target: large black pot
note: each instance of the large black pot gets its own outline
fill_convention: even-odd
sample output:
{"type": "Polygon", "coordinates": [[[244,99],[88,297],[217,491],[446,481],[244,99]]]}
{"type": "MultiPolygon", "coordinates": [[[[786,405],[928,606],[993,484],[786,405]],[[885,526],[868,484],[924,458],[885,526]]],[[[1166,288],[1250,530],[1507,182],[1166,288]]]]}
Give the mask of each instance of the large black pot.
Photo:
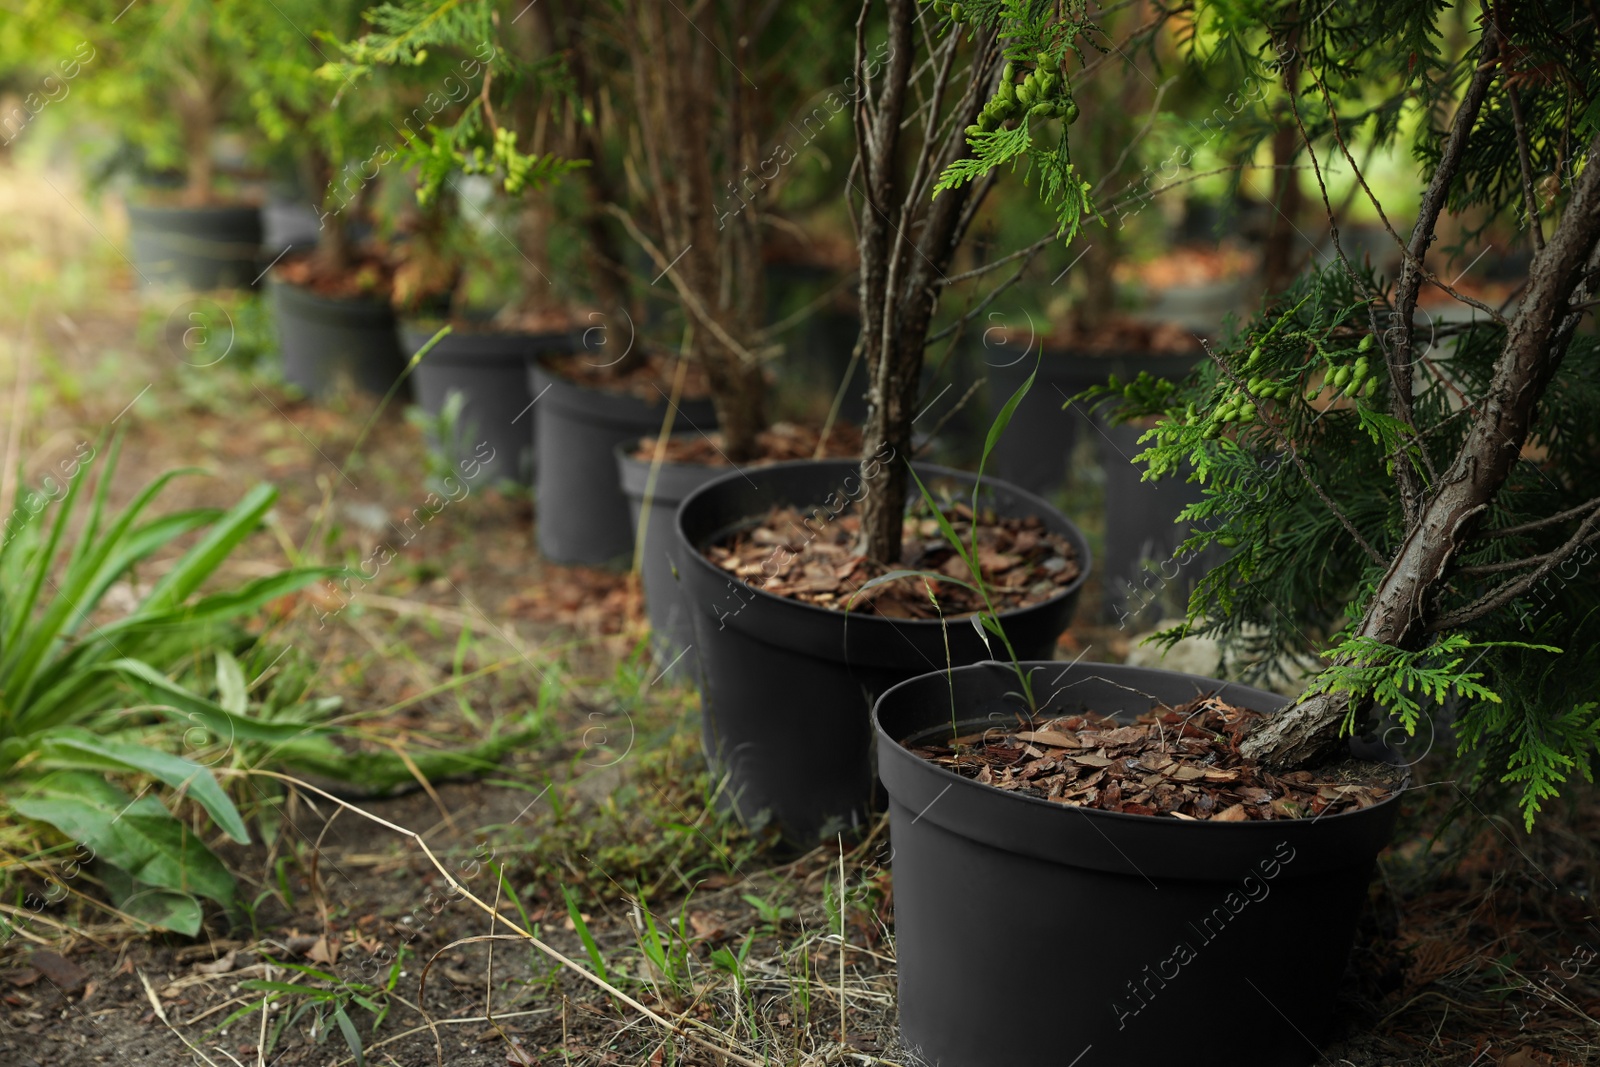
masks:
{"type": "MultiPolygon", "coordinates": [[[[863,821],[870,810],[873,785],[869,712],[876,695],[907,678],[946,666],[987,660],[992,653],[969,620],[899,620],[840,612],[769,594],[733,577],[704,558],[701,548],[778,504],[810,508],[811,522],[831,521],[828,500],[840,508],[862,492],[857,463],[841,460],[782,463],[725,474],[691,494],[677,510],[678,565],[694,628],[699,662],[704,748],[717,779],[727,778],[723,795],[748,824],[773,819],[790,840],[806,844],[863,821]]],[[[1005,630],[1020,656],[1047,658],[1070,621],[1090,563],[1088,546],[1076,527],[1044,501],[1004,482],[985,480],[983,502],[1004,514],[1037,516],[1074,546],[1082,569],[1078,578],[1049,601],[1001,615],[1005,630]]],[[[969,473],[918,465],[919,476],[970,494],[973,478],[969,473]]]]}
{"type": "Polygon", "coordinates": [[[1138,443],[1146,428],[1130,423],[1111,425],[1097,419],[1097,444],[1105,479],[1105,519],[1104,556],[1101,568],[1104,618],[1126,629],[1137,629],[1182,612],[1194,583],[1204,574],[1214,554],[1209,552],[1196,559],[1176,554],[1177,547],[1191,534],[1191,524],[1176,522],[1182,510],[1203,497],[1203,486],[1172,474],[1153,482],[1143,480],[1144,464],[1132,462],[1147,446],[1138,443]]]}
{"type": "Polygon", "coordinates": [[[1065,484],[1070,455],[1081,433],[1093,432],[1091,418],[1081,403],[1063,411],[1068,398],[1092,386],[1105,383],[1113,374],[1123,381],[1135,379],[1142,370],[1158,377],[1177,379],[1186,376],[1201,356],[1165,355],[1144,352],[1084,353],[1058,348],[1046,348],[1041,359],[1037,351],[1007,344],[983,347],[981,372],[987,377],[991,419],[1037,367],[1039,376],[1012,416],[1008,429],[996,446],[992,462],[995,473],[1034,492],[1049,492],[1065,484]]]}
{"type": "MultiPolygon", "coordinates": [[[[536,420],[535,474],[538,548],[545,559],[562,564],[598,564],[614,561],[632,552],[633,530],[627,502],[619,483],[614,449],[622,443],[660,432],[667,410],[667,396],[646,399],[626,393],[587,388],[568,381],[535,361],[527,371],[538,416],[536,420]]],[[[710,399],[681,400],[672,417],[673,430],[711,432],[717,423],[710,399]]]]}
{"type": "MultiPolygon", "coordinates": [[[[1197,1067],[1302,1067],[1315,1062],[1333,1010],[1375,858],[1391,837],[1399,807],[1394,798],[1361,811],[1315,819],[1232,823],[1194,822],[1073,808],[980,785],[909,753],[901,741],[949,737],[953,705],[963,734],[1015,719],[1018,683],[1009,665],[991,663],[918,677],[884,693],[874,709],[879,771],[890,798],[901,1036],[929,1064],[957,1067],[1045,1064],[1122,1067],[1179,1061],[1197,1067]]],[[[1175,672],[1110,665],[1029,662],[1040,707],[1052,715],[1088,709],[1130,720],[1158,699],[1175,705],[1207,691],[1256,710],[1276,710],[1286,698],[1243,686],[1175,672]]]]}
{"type": "Polygon", "coordinates": [[[152,286],[180,286],[194,290],[250,286],[258,275],[262,228],[259,208],[254,205],[228,205],[193,207],[128,206],[133,262],[142,281],[152,286]]]}
{"type": "MultiPolygon", "coordinates": [[[[464,439],[450,444],[451,449],[472,451],[485,442],[492,448],[494,458],[484,464],[482,485],[507,480],[530,486],[532,482],[535,409],[529,389],[527,362],[544,354],[574,352],[581,346],[570,333],[517,333],[478,329],[459,329],[445,336],[425,355],[411,374],[418,405],[430,416],[438,416],[451,392],[461,392],[465,399],[458,427],[464,439]]],[[[442,324],[418,321],[401,324],[401,346],[407,360],[431,339],[442,324]]]]}
{"type": "Polygon", "coordinates": [[[262,228],[261,255],[269,261],[286,254],[311,252],[318,243],[323,222],[316,209],[302,199],[296,197],[273,195],[260,208],[262,228]]]}
{"type": "Polygon", "coordinates": [[[694,627],[678,576],[682,566],[674,529],[679,504],[697,489],[728,472],[728,468],[696,464],[664,462],[659,466],[633,457],[638,440],[620,443],[615,450],[618,473],[636,535],[640,539],[637,548],[647,616],[650,622],[653,651],[658,663],[668,669],[673,679],[697,677],[694,627]]]}
{"type": "Polygon", "coordinates": [[[334,299],[321,296],[299,286],[275,280],[270,283],[273,313],[279,339],[284,379],[312,396],[324,396],[345,378],[366,392],[385,395],[404,370],[405,362],[400,350],[394,313],[387,301],[372,298],[334,299]]]}

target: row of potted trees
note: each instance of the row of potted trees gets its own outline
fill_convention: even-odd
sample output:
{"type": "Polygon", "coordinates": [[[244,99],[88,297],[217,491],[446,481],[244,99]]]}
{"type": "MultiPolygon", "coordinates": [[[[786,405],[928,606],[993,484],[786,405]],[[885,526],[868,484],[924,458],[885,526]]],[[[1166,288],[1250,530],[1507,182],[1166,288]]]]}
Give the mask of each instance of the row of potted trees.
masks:
{"type": "MultiPolygon", "coordinates": [[[[734,469],[690,492],[676,508],[674,569],[696,638],[707,755],[744,818],[772,817],[794,839],[810,842],[861,821],[879,779],[890,797],[902,1035],[925,1063],[1152,1062],[1171,1055],[1175,1034],[1214,1034],[1216,991],[1227,991],[1228,1034],[1189,1044],[1184,1055],[1203,1063],[1303,1064],[1328,1030],[1374,861],[1393,831],[1408,770],[1383,739],[1386,714],[1402,740],[1451,700],[1480,782],[1518,782],[1529,821],[1564,776],[1525,768],[1590,765],[1593,735],[1563,734],[1556,722],[1596,716],[1580,685],[1558,683],[1560,647],[1583,647],[1593,596],[1564,583],[1534,620],[1504,610],[1557,564],[1580,567],[1600,514],[1578,476],[1593,449],[1562,430],[1597,352],[1582,326],[1600,277],[1600,139],[1573,127],[1570,82],[1526,80],[1543,63],[1593,73],[1593,35],[1560,42],[1498,19],[1465,23],[1459,49],[1424,62],[1401,55],[1327,106],[1359,112],[1378,83],[1399,99],[1420,79],[1461,71],[1450,124],[1432,131],[1426,189],[1395,291],[1347,257],[1293,281],[1199,365],[1130,367],[1124,385],[1099,388],[1152,477],[1206,471],[1188,514],[1203,519],[1183,546],[1213,562],[1172,641],[1194,631],[1326,655],[1330,665],[1293,701],[1234,681],[1049,659],[1091,565],[1082,535],[1044,501],[999,481],[911,464],[921,364],[938,294],[994,169],[1024,153],[1065,235],[1089,213],[1067,151],[1074,47],[1106,32],[1061,8],[1034,18],[935,4],[944,36],[919,38],[915,3],[888,1],[884,68],[869,75],[866,46],[857,51],[857,225],[868,404],[860,458],[734,469]],[[1533,145],[1586,140],[1584,162],[1538,192],[1505,184],[1487,210],[1523,216],[1537,247],[1518,311],[1466,327],[1445,362],[1498,400],[1466,408],[1438,401],[1455,388],[1447,372],[1419,372],[1414,310],[1449,188],[1522,159],[1530,180],[1533,145]],[[987,597],[1009,580],[979,534],[1010,519],[1033,519],[1067,548],[1025,564],[1071,559],[1075,576],[1006,611],[987,597]],[[874,578],[829,601],[841,572],[814,572],[808,547],[849,521],[847,569],[875,563],[874,578]],[[881,590],[912,586],[954,605],[953,584],[985,596],[967,615],[904,618],[881,590]],[[1138,783],[1147,791],[1138,803],[1099,783],[1066,800],[1015,784],[1024,760],[1069,779],[1138,783]],[[1014,922],[1041,907],[1068,934],[1059,951],[1002,951],[1014,922]],[[1518,109],[1517,92],[1541,94],[1536,127],[1501,145],[1482,131],[1518,109]],[[1261,961],[1291,944],[1302,949],[1293,984],[1261,981],[1261,961]],[[988,1025],[1032,1003],[1050,1006],[1061,1025],[988,1025]],[[1494,691],[1531,670],[1561,691],[1494,691]],[[1508,701],[1540,729],[1503,732],[1508,701]],[[955,553],[933,570],[919,566],[942,536],[955,553]],[[1175,806],[1182,782],[1200,782],[1193,807],[1175,806]],[[1331,499],[1328,484],[1351,492],[1360,508],[1331,499]]],[[[1351,27],[1319,28],[1287,9],[1260,23],[1221,1],[1200,6],[1209,40],[1306,99],[1343,67],[1351,27]]],[[[1000,410],[984,459],[1037,382],[1030,377],[1000,410]]],[[[1374,45],[1391,39],[1390,15],[1373,10],[1360,30],[1374,45]]],[[[1436,37],[1450,14],[1415,12],[1408,32],[1436,37]]],[[[1302,148],[1340,151],[1334,116],[1302,148]]]]}
{"type": "MultiPolygon", "coordinates": [[[[1348,738],[1389,709],[1414,730],[1428,694],[1461,698],[1461,734],[1478,745],[1483,773],[1523,783],[1530,814],[1592,750],[1591,732],[1555,726],[1594,708],[1549,670],[1557,647],[1589,648],[1592,589],[1547,586],[1590,543],[1599,514],[1583,496],[1586,444],[1569,433],[1596,350],[1585,331],[1600,224],[1600,178],[1580,87],[1592,83],[1595,28],[1551,38],[1505,15],[1464,26],[1454,53],[1389,53],[1389,17],[1410,19],[1414,38],[1439,37],[1440,11],[1359,14],[1378,60],[1368,83],[1342,63],[1351,27],[1220,0],[1199,4],[1190,36],[1198,79],[1233,61],[1303,103],[1340,78],[1304,148],[1343,150],[1339,111],[1368,108],[1367,91],[1406,96],[1417,84],[1460,86],[1448,124],[1425,130],[1428,187],[1392,290],[1348,259],[1292,283],[1225,343],[1120,370],[1118,452],[1142,449],[1151,476],[1206,471],[1186,548],[1223,550],[1193,592],[1184,633],[1264,634],[1281,651],[1329,651],[1330,664],[1294,702],[1230,681],[1050,659],[1093,564],[1073,522],[1036,496],[984,473],[998,445],[1051,395],[1036,357],[1019,359],[975,474],[917,464],[926,350],[998,170],[1025,163],[1057,237],[1073,243],[1097,213],[1091,165],[1115,172],[1124,154],[1068,151],[1092,49],[1119,31],[1077,9],[889,1],[864,5],[846,103],[858,148],[849,198],[857,241],[860,364],[867,398],[859,436],[828,424],[796,437],[767,426],[766,372],[776,334],[764,321],[763,242],[778,194],[805,176],[770,148],[812,100],[792,42],[840,31],[781,7],[708,4],[675,14],[641,2],[600,9],[544,3],[517,29],[489,4],[394,4],[381,27],[346,26],[340,59],[315,67],[346,108],[379,78],[431,119],[399,148],[416,173],[405,263],[365,264],[419,308],[453,290],[456,271],[433,256],[467,173],[487,174],[508,198],[572,169],[601,317],[601,350],[540,319],[550,218],[528,206],[523,334],[459,329],[438,359],[483,370],[468,385],[471,418],[513,426],[535,408],[539,545],[556,562],[604,562],[636,545],[661,658],[700,686],[706,755],[737,814],[806,844],[865,824],[880,780],[890,799],[903,1034],[928,1062],[1150,1062],[1171,1055],[1173,1034],[1210,1030],[1213,990],[1229,991],[1230,1036],[1189,1046],[1197,1062],[1303,1063],[1326,1028],[1374,859],[1391,834],[1402,784],[1365,764],[1364,804],[1316,778],[1319,759],[1385,756],[1348,738]],[[1491,397],[1477,406],[1439,402],[1451,378],[1424,376],[1413,318],[1445,202],[1468,186],[1491,212],[1521,214],[1537,245],[1520,307],[1460,331],[1449,369],[1491,397]],[[1116,764],[1155,794],[1174,781],[1220,783],[1189,811],[1124,803],[1107,783],[1067,797],[1007,787],[1026,756],[1082,783],[1116,764]],[[486,42],[479,93],[444,121],[414,80],[486,42]],[[1059,952],[996,952],[1009,920],[1042,904],[1072,936],[1059,952]],[[1310,807],[1262,792],[1221,807],[1222,785],[1244,775],[1313,786],[1310,807]],[[1134,758],[1101,739],[1154,709],[1163,748],[1134,758]],[[1307,947],[1293,988],[1256,982],[1258,960],[1286,943],[1307,947]],[[671,317],[638,301],[624,280],[641,267],[673,294],[671,317]],[[1508,626],[1506,606],[1542,581],[1552,607],[1508,626]],[[1038,1001],[1069,1025],[987,1027],[1038,1001]],[[679,332],[671,353],[633,342],[670,322],[679,332]],[[1493,688],[1534,671],[1547,682],[1518,693],[1493,688]],[[561,56],[561,75],[541,82],[538,56],[561,56]],[[1474,182],[1520,163],[1524,182],[1474,182]],[[1510,704],[1537,730],[1495,718],[1510,704]]],[[[324,243],[303,282],[364,269],[324,204],[324,243]]],[[[318,124],[263,77],[249,97],[262,123],[318,124]]],[[[321,149],[322,172],[348,180],[354,158],[321,149]]],[[[1105,382],[1103,363],[1090,378],[1055,378],[1067,395],[1105,382]]],[[[1129,30],[1140,45],[1155,37],[1165,16],[1129,30]]],[[[333,124],[322,146],[349,145],[349,127],[333,124]]],[[[284,314],[304,293],[279,289],[284,314]]]]}

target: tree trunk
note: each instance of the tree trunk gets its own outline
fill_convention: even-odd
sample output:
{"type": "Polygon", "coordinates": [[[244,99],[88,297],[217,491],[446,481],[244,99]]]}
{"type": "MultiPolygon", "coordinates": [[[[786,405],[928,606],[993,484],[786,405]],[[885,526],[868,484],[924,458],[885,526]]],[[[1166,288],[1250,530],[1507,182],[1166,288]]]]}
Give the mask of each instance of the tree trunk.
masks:
{"type": "MultiPolygon", "coordinates": [[[[1273,160],[1272,209],[1263,248],[1262,280],[1268,292],[1278,292],[1288,288],[1297,273],[1298,256],[1295,252],[1301,237],[1296,223],[1302,207],[1303,199],[1298,173],[1292,169],[1298,156],[1299,134],[1289,107],[1281,103],[1277,108],[1277,124],[1272,141],[1273,160]]],[[[1297,55],[1284,66],[1282,74],[1284,92],[1291,95],[1297,93],[1301,66],[1297,55]]],[[[1291,34],[1287,43],[1293,48],[1298,42],[1298,34],[1291,34]]]]}
{"type": "MultiPolygon", "coordinates": [[[[975,122],[992,89],[1000,60],[992,30],[975,30],[967,86],[942,128],[952,131],[940,141],[925,131],[909,179],[902,187],[897,170],[912,74],[916,67],[914,26],[919,13],[915,0],[887,0],[889,54],[877,94],[869,107],[865,66],[864,24],[872,4],[866,0],[858,29],[855,79],[862,86],[854,114],[863,200],[858,213],[862,355],[869,372],[868,413],[863,431],[861,525],[857,551],[890,566],[900,560],[913,428],[927,334],[949,266],[974,214],[967,210],[982,183],[968,183],[932,196],[932,183],[945,166],[969,152],[962,130],[975,122]]],[[[936,72],[926,103],[918,99],[925,123],[941,123],[942,97],[950,82],[956,56],[943,51],[963,47],[954,34],[929,59],[936,72]]]]}
{"type": "Polygon", "coordinates": [[[210,100],[199,93],[179,99],[177,108],[184,125],[183,135],[185,150],[185,184],[181,197],[181,204],[192,207],[204,206],[212,200],[215,181],[215,170],[212,154],[212,143],[216,122],[215,108],[210,100]]]}
{"type": "Polygon", "coordinates": [[[337,175],[330,158],[320,150],[312,148],[307,169],[312,175],[313,182],[324,190],[319,217],[319,235],[314,255],[320,270],[339,275],[349,270],[352,258],[345,213],[348,203],[343,201],[330,205],[330,201],[334,199],[334,181],[337,175]]]}
{"type": "MultiPolygon", "coordinates": [[[[600,82],[595,76],[590,44],[582,39],[593,27],[584,24],[595,15],[587,6],[547,2],[536,8],[531,23],[536,21],[544,40],[533,42],[532,59],[555,51],[564,54],[579,104],[589,109],[591,121],[585,122],[581,114],[571,116],[571,134],[560,147],[565,155],[589,161],[579,174],[584,184],[585,196],[583,253],[593,294],[607,326],[621,326],[610,317],[621,314],[638,321],[637,309],[632,304],[622,242],[606,211],[609,205],[623,202],[621,193],[607,164],[600,82]]],[[[619,374],[631,369],[643,359],[645,346],[634,343],[614,367],[619,374]]],[[[529,36],[539,37],[530,25],[529,36]]]]}
{"type": "MultiPolygon", "coordinates": [[[[1589,147],[1589,164],[1574,185],[1571,198],[1544,250],[1534,258],[1524,298],[1510,327],[1489,388],[1453,463],[1442,473],[1372,597],[1356,634],[1409,651],[1423,646],[1437,617],[1437,603],[1455,563],[1507,478],[1524,445],[1539,402],[1565,352],[1564,337],[1558,334],[1570,313],[1569,299],[1582,280],[1600,232],[1600,139],[1589,147]]],[[[1302,702],[1268,722],[1241,745],[1244,754],[1281,766],[1312,762],[1336,745],[1348,701],[1321,695],[1302,702]]],[[[1451,625],[1465,625],[1477,617],[1470,608],[1451,618],[1451,625]]]]}
{"type": "MultiPolygon", "coordinates": [[[[1297,157],[1299,145],[1298,131],[1294,126],[1280,124],[1274,133],[1272,140],[1274,166],[1271,211],[1263,249],[1262,273],[1264,286],[1270,293],[1287,289],[1298,272],[1299,257],[1297,249],[1301,236],[1296,224],[1303,202],[1298,173],[1291,169],[1297,157]]],[[[1295,69],[1296,65],[1291,63],[1289,69],[1295,69]]]]}

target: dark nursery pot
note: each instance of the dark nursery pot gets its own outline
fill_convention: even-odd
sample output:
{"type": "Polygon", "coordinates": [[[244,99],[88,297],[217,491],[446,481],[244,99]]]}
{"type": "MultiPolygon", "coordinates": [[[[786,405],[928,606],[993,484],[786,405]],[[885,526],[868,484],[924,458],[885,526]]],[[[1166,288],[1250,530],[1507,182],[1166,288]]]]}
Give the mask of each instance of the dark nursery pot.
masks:
{"type": "Polygon", "coordinates": [[[1126,627],[1152,625],[1186,605],[1190,588],[1207,570],[1205,553],[1196,561],[1175,557],[1177,546],[1190,535],[1190,525],[1176,522],[1183,509],[1203,498],[1203,487],[1176,474],[1153,482],[1141,480],[1145,467],[1132,460],[1147,447],[1138,443],[1145,429],[1128,423],[1109,425],[1098,419],[1097,446],[1105,476],[1105,534],[1102,572],[1104,619],[1126,627]]]}
{"type": "Polygon", "coordinates": [[[636,536],[643,538],[638,549],[643,591],[655,658],[673,679],[693,679],[697,673],[694,629],[678,576],[683,567],[674,530],[678,505],[695,490],[728,472],[728,468],[684,463],[662,462],[653,487],[650,483],[651,461],[633,458],[637,440],[619,444],[615,450],[618,473],[636,536]],[[641,514],[646,516],[641,528],[641,514]]]}
{"type": "MultiPolygon", "coordinates": [[[[1363,810],[1317,819],[1212,823],[1075,808],[1003,791],[965,779],[908,751],[901,742],[949,735],[954,704],[963,734],[1015,719],[1017,680],[1009,665],[991,663],[918,677],[883,693],[873,712],[879,771],[889,796],[900,1020],[902,1038],[924,1064],[957,1067],[1045,1064],[1105,1067],[1181,1062],[1198,1067],[1301,1067],[1314,1062],[1331,1018],[1376,856],[1391,838],[1398,812],[1397,796],[1363,810]]],[[[1129,720],[1159,699],[1174,705],[1213,690],[1230,702],[1266,712],[1283,706],[1285,697],[1193,675],[1116,665],[1025,662],[1042,708],[1055,715],[1088,709],[1129,720]]],[[[1365,758],[1383,758],[1383,751],[1353,747],[1365,758]]]]}
{"type": "MultiPolygon", "coordinates": [[[[701,555],[702,547],[778,505],[814,507],[807,522],[826,522],[847,499],[857,499],[862,489],[856,462],[837,460],[782,463],[725,474],[691,494],[679,507],[676,525],[680,574],[694,627],[702,703],[703,746],[715,780],[725,780],[722,796],[749,825],[772,819],[790,841],[805,845],[864,822],[871,810],[874,785],[869,717],[873,699],[891,686],[927,671],[991,659],[992,653],[969,620],[897,620],[835,611],[766,593],[732,577],[701,555]]],[[[1081,569],[1079,577],[1050,600],[1000,616],[1018,654],[1032,659],[1051,656],[1057,637],[1068,627],[1090,565],[1089,549],[1079,529],[1044,501],[1002,481],[984,479],[982,503],[1010,516],[1036,516],[1075,547],[1081,569]]],[[[918,464],[918,476],[969,494],[975,477],[969,473],[918,464]]]]}
{"type": "Polygon", "coordinates": [[[181,286],[193,290],[251,286],[259,273],[262,232],[260,209],[254,205],[225,205],[198,207],[128,206],[133,262],[142,280],[151,285],[181,286]]]}
{"type": "Polygon", "coordinates": [[[279,339],[284,379],[315,398],[327,395],[344,378],[367,392],[382,395],[389,391],[406,366],[398,342],[394,312],[386,301],[372,298],[334,299],[320,296],[302,287],[275,280],[271,284],[273,314],[279,339]]]}
{"type": "Polygon", "coordinates": [[[991,420],[1037,366],[1038,377],[1015,411],[1009,425],[995,449],[993,460],[995,473],[1033,492],[1047,493],[1066,484],[1070,456],[1080,435],[1092,431],[1091,417],[1081,404],[1062,410],[1068,399],[1085,389],[1104,383],[1114,374],[1122,381],[1133,380],[1143,370],[1159,378],[1184,378],[1201,356],[1133,352],[1104,354],[1084,354],[1062,349],[1046,349],[1042,358],[1018,346],[1007,345],[983,349],[983,364],[978,369],[987,377],[991,420]]]}
{"type": "MultiPolygon", "coordinates": [[[[417,403],[429,416],[438,416],[451,392],[461,392],[465,398],[460,420],[460,432],[468,438],[455,444],[471,452],[480,442],[491,445],[494,458],[484,464],[481,484],[491,485],[500,480],[532,485],[535,410],[529,390],[527,363],[542,354],[576,352],[580,343],[569,333],[534,334],[461,329],[443,337],[416,366],[411,375],[417,403]]],[[[402,355],[407,361],[429,341],[443,323],[403,322],[401,328],[402,355]]]]}
{"type": "MultiPolygon", "coordinates": [[[[668,400],[663,396],[651,401],[625,393],[584,387],[568,381],[535,361],[526,370],[537,411],[535,459],[537,542],[540,553],[550,561],[563,564],[600,564],[617,560],[633,551],[633,531],[627,502],[619,481],[615,450],[618,445],[660,432],[668,400]]],[[[673,429],[710,432],[717,423],[710,399],[682,400],[673,415],[673,429]]]]}
{"type": "Polygon", "coordinates": [[[262,240],[262,255],[269,261],[281,256],[296,252],[305,253],[314,249],[319,240],[322,223],[317,210],[303,200],[274,194],[261,206],[262,240]]]}

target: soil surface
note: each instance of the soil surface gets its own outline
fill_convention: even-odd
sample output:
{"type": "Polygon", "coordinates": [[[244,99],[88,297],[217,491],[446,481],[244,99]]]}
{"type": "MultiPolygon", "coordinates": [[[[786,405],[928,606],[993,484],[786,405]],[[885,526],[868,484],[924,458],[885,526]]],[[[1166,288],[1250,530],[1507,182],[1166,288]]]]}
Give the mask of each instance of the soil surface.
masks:
{"type": "MultiPolygon", "coordinates": [[[[543,362],[545,367],[567,381],[586,388],[630,395],[651,402],[660,402],[670,398],[680,361],[678,356],[651,349],[640,360],[630,361],[626,369],[602,361],[602,357],[588,353],[548,358],[543,362]]],[[[710,397],[709,381],[699,364],[687,363],[680,398],[687,400],[710,397]]]]}
{"type": "Polygon", "coordinates": [[[960,775],[999,789],[1067,805],[1138,815],[1168,815],[1181,820],[1235,822],[1317,817],[1370,807],[1393,795],[1403,782],[1402,772],[1385,764],[1350,761],[1330,767],[1276,774],[1238,753],[1239,743],[1266,715],[1228,704],[1214,696],[1204,696],[1176,708],[1161,706],[1128,724],[1093,713],[1068,715],[1037,722],[1020,715],[1016,724],[956,738],[948,746],[907,744],[909,750],[960,775]]]}
{"type": "MultiPolygon", "coordinates": [[[[969,564],[945,536],[941,523],[921,499],[913,503],[905,521],[902,557],[892,569],[855,552],[860,516],[846,512],[826,523],[826,507],[804,513],[794,508],[778,508],[705,550],[707,559],[757,588],[817,606],[900,619],[956,618],[978,612],[1016,610],[1057,597],[1082,571],[1073,546],[1036,517],[999,516],[987,509],[977,516],[977,564],[988,599],[977,589],[969,564]],[[916,572],[874,583],[896,571],[916,572]]],[[[965,502],[944,502],[939,507],[945,523],[965,547],[972,543],[973,511],[965,502]]]]}
{"type": "MultiPolygon", "coordinates": [[[[776,423],[756,436],[756,454],[749,463],[766,463],[819,458],[854,458],[860,455],[862,438],[860,429],[848,423],[837,423],[830,428],[821,456],[817,455],[820,430],[791,423],[776,423]]],[[[723,437],[719,430],[708,433],[674,435],[668,438],[663,458],[665,462],[715,467],[733,467],[723,448],[723,437]]],[[[641,461],[652,461],[655,456],[657,440],[654,436],[642,438],[631,457],[641,461]]]]}
{"type": "Polygon", "coordinates": [[[394,267],[385,259],[375,255],[359,256],[349,271],[331,272],[325,268],[318,256],[287,258],[274,268],[274,276],[282,281],[311,291],[320,296],[331,299],[388,299],[394,284],[394,267]]]}

